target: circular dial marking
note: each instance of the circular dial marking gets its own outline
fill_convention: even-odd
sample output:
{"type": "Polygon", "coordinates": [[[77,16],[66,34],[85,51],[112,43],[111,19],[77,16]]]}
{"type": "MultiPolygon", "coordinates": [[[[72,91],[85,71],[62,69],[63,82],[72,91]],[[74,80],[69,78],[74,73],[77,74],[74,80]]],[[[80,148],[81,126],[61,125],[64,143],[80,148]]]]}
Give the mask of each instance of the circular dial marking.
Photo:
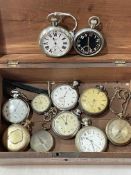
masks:
{"type": "Polygon", "coordinates": [[[53,131],[59,136],[63,137],[63,139],[70,138],[72,138],[78,131],[80,127],[80,121],[79,121],[77,116],[71,112],[62,112],[60,113],[53,119],[52,126],[53,131]]]}
{"type": "Polygon", "coordinates": [[[45,94],[40,94],[38,95],[33,99],[31,104],[34,111],[38,113],[42,113],[47,111],[50,107],[51,105],[51,101],[49,97],[45,94]]]}
{"type": "Polygon", "coordinates": [[[77,36],[76,34],[75,41],[75,48],[78,53],[84,56],[92,56],[98,54],[101,50],[103,48],[104,40],[102,36],[97,30],[93,29],[89,29],[85,30],[83,28],[83,32],[82,30],[77,36]]]}
{"type": "Polygon", "coordinates": [[[19,123],[23,121],[24,120],[28,117],[30,111],[29,107],[27,103],[20,99],[19,99],[11,98],[13,99],[10,99],[4,104],[3,109],[3,115],[6,120],[12,123],[19,123]]]}
{"type": "Polygon", "coordinates": [[[113,144],[118,145],[124,145],[129,143],[131,139],[131,127],[129,123],[127,123],[129,122],[123,119],[112,119],[114,120],[110,120],[107,125],[106,128],[106,133],[108,137],[108,138],[113,144]]]}
{"type": "Polygon", "coordinates": [[[97,88],[89,88],[91,89],[87,89],[81,94],[80,99],[80,105],[83,110],[88,113],[93,115],[102,113],[107,107],[108,105],[108,98],[105,92],[104,92],[97,88]]]}
{"type": "Polygon", "coordinates": [[[100,129],[93,126],[89,126],[82,128],[77,134],[75,139],[75,143],[77,148],[80,152],[101,152],[105,150],[107,145],[107,139],[105,133],[100,129]]]}
{"type": "Polygon", "coordinates": [[[67,32],[68,31],[64,32],[66,30],[60,30],[57,28],[58,29],[54,29],[47,31],[45,35],[43,35],[42,39],[41,37],[40,43],[42,50],[48,55],[54,57],[60,57],[66,54],[70,50],[72,45],[70,40],[68,36],[67,37],[67,32]]]}
{"type": "Polygon", "coordinates": [[[61,85],[57,87],[52,91],[51,97],[54,105],[55,106],[59,109],[62,110],[69,110],[75,107],[77,103],[78,99],[78,95],[77,91],[70,86],[68,85],[61,85]]]}
{"type": "Polygon", "coordinates": [[[19,124],[14,124],[10,125],[4,133],[3,136],[3,143],[6,148],[10,151],[15,151],[13,152],[21,151],[26,149],[30,141],[30,135],[27,129],[21,125],[19,124]]]}
{"type": "Polygon", "coordinates": [[[33,134],[31,138],[30,145],[33,150],[37,152],[46,152],[50,151],[54,144],[54,141],[52,135],[48,132],[44,130],[41,130],[33,134]]]}

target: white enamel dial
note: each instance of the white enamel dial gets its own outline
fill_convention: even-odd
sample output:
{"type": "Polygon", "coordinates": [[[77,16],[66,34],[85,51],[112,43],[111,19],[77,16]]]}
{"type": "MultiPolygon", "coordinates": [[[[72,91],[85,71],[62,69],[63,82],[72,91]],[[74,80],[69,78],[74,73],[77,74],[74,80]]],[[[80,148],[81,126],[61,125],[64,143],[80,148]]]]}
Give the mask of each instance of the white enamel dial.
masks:
{"type": "Polygon", "coordinates": [[[70,50],[72,46],[72,41],[71,36],[68,31],[67,31],[64,29],[60,27],[50,27],[46,29],[42,32],[42,33],[40,37],[40,44],[41,48],[44,52],[46,54],[49,56],[54,57],[59,57],[63,56],[70,51],[70,50]]]}
{"type": "Polygon", "coordinates": [[[69,110],[75,107],[77,103],[78,99],[78,95],[77,91],[70,86],[68,85],[61,85],[57,87],[53,90],[51,95],[52,101],[55,107],[56,106],[58,109],[63,110],[69,110]]]}
{"type": "Polygon", "coordinates": [[[78,115],[77,117],[74,113],[70,112],[62,112],[60,113],[53,119],[52,124],[52,128],[53,130],[56,134],[64,139],[72,138],[78,131],[80,127],[80,121],[78,119],[78,115]]]}
{"type": "Polygon", "coordinates": [[[42,113],[47,111],[51,105],[51,101],[49,97],[45,94],[40,94],[38,95],[33,99],[31,104],[34,111],[38,113],[42,113]]]}
{"type": "Polygon", "coordinates": [[[83,152],[101,152],[105,150],[107,145],[107,139],[105,133],[100,129],[96,127],[92,126],[88,126],[83,128],[77,133],[75,140],[75,143],[78,150],[78,151],[83,152]]]}
{"type": "Polygon", "coordinates": [[[18,98],[13,98],[11,99],[10,99],[4,104],[3,109],[3,117],[8,121],[12,123],[19,123],[26,119],[29,115],[30,109],[27,103],[24,101],[18,98]]]}

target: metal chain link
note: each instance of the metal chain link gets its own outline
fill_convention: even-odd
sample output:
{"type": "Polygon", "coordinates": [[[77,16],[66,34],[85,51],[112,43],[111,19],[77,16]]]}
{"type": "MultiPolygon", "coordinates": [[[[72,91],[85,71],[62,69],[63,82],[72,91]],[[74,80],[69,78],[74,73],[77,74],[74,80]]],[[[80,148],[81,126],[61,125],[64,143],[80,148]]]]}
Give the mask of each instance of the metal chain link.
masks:
{"type": "Polygon", "coordinates": [[[115,89],[115,92],[112,97],[110,101],[110,111],[116,115],[121,118],[125,118],[129,115],[126,115],[127,110],[129,102],[130,102],[131,96],[131,92],[128,90],[117,87],[113,88],[115,89]],[[123,103],[121,103],[121,107],[120,112],[117,112],[112,108],[113,104],[112,106],[114,99],[115,101],[115,98],[122,100],[123,100],[123,103]]]}

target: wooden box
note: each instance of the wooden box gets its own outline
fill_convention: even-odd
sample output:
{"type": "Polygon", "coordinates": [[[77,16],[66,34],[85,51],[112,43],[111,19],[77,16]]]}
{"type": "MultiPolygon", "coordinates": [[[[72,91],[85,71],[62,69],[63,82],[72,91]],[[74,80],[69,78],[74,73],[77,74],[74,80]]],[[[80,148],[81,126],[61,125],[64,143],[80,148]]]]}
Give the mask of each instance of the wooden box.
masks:
{"type": "MultiPolygon", "coordinates": [[[[66,82],[70,82],[74,80],[81,80],[82,84],[80,88],[80,91],[86,87],[93,86],[97,84],[103,84],[108,88],[110,98],[112,95],[113,87],[117,86],[130,88],[131,72],[131,24],[130,20],[131,16],[131,2],[128,0],[124,1],[120,0],[84,0],[80,2],[79,0],[68,0],[64,1],[60,0],[28,0],[24,1],[18,0],[0,0],[0,73],[1,77],[0,82],[1,86],[0,91],[0,102],[2,106],[5,99],[2,88],[2,79],[6,78],[36,85],[41,87],[45,86],[47,81],[66,82]],[[104,49],[98,56],[87,58],[75,54],[71,54],[62,58],[50,58],[42,54],[38,45],[38,36],[42,29],[49,25],[46,16],[50,13],[56,11],[69,12],[75,16],[78,20],[79,29],[87,26],[88,17],[96,15],[100,17],[102,24],[102,32],[104,35],[106,42],[104,49]]],[[[4,149],[0,140],[0,164],[4,165],[31,164],[39,165],[42,164],[87,164],[85,165],[92,164],[131,164],[131,144],[123,147],[113,146],[110,142],[106,152],[98,153],[78,153],[74,145],[74,139],[68,140],[69,141],[62,140],[56,137],[56,146],[52,153],[37,153],[30,150],[23,152],[8,152],[4,149]]],[[[115,117],[108,111],[104,116],[93,120],[93,124],[100,127],[104,130],[109,119],[115,117]]],[[[0,124],[1,136],[7,124],[0,118],[0,124]]],[[[26,92],[30,99],[33,95],[26,92]]],[[[129,106],[129,112],[131,115],[131,109],[129,106]]],[[[68,20],[68,24],[72,25],[68,20]]],[[[35,118],[35,113],[33,117],[35,118]]]]}

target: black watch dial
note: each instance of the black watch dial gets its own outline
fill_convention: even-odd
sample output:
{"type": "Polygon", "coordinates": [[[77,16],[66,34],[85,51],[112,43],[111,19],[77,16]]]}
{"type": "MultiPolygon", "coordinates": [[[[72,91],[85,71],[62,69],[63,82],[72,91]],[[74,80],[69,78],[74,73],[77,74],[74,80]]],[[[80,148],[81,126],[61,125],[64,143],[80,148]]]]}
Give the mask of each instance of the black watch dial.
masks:
{"type": "Polygon", "coordinates": [[[77,52],[81,55],[86,56],[93,56],[99,53],[101,50],[103,46],[104,40],[101,34],[98,33],[93,31],[86,31],[84,32],[83,32],[77,36],[76,35],[75,42],[75,48],[77,52]]]}

